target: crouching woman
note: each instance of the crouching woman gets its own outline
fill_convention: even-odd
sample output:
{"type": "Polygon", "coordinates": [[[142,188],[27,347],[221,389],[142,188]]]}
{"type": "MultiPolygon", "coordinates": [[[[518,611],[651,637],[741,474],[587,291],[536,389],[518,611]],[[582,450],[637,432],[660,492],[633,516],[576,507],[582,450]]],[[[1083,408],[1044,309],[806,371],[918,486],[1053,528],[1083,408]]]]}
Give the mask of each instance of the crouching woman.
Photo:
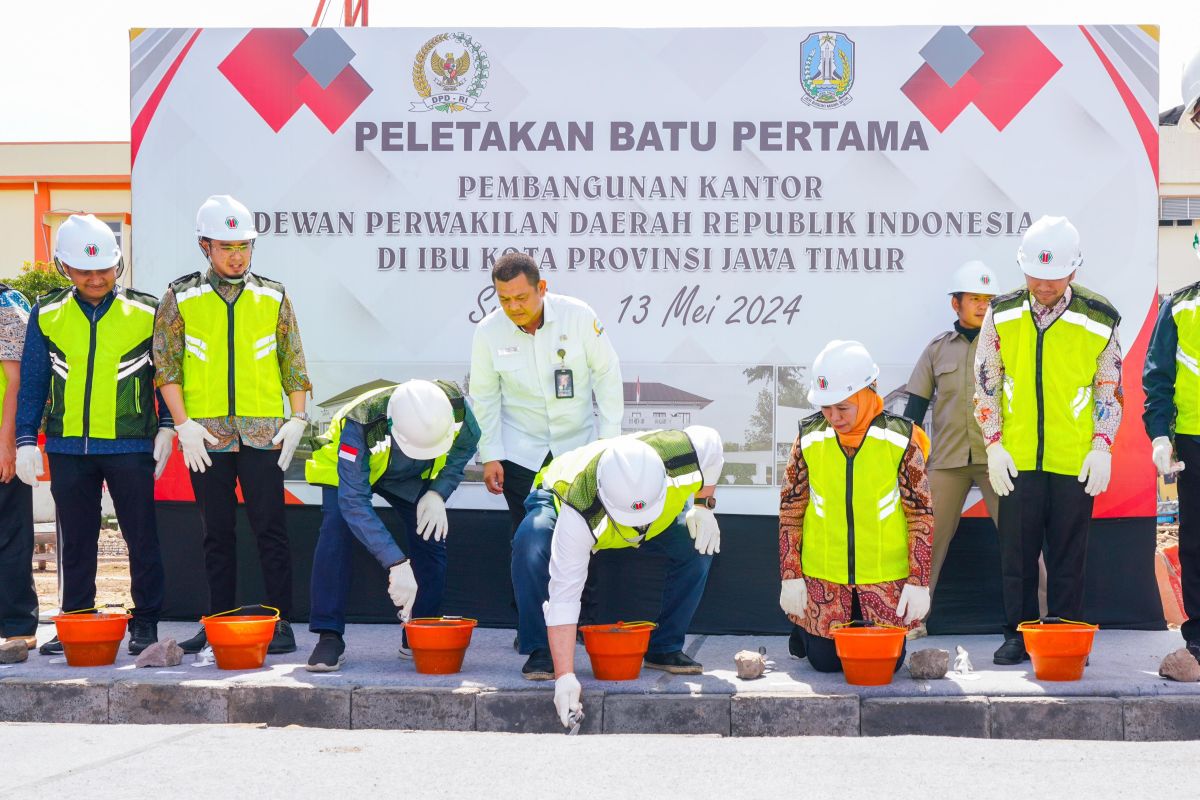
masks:
{"type": "MultiPolygon", "coordinates": [[[[861,342],[831,340],[813,363],[809,400],[822,410],[802,421],[790,457],[781,494],[780,527],[781,606],[797,629],[793,636],[793,655],[806,655],[815,671],[841,672],[831,632],[840,622],[860,621],[913,628],[928,613],[933,515],[925,463],[929,440],[921,428],[908,419],[885,412],[875,384],[880,370],[861,342]]],[[[903,650],[895,668],[904,662],[903,650]]]]}

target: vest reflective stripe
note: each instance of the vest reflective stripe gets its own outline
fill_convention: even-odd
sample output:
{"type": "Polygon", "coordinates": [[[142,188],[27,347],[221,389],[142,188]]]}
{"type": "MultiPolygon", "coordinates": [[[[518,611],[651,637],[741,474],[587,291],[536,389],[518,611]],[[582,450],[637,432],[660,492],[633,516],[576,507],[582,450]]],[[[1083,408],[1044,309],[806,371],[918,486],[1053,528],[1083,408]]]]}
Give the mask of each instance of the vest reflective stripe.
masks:
{"type": "Polygon", "coordinates": [[[883,413],[872,422],[859,449],[848,459],[830,425],[819,413],[801,422],[801,448],[808,470],[810,497],[804,516],[801,558],[803,574],[840,584],[872,584],[907,578],[909,573],[907,520],[903,510],[898,483],[900,465],[913,434],[912,422],[883,413]]]}
{"type": "Polygon", "coordinates": [[[1177,293],[1170,299],[1172,305],[1171,312],[1177,329],[1178,339],[1176,355],[1176,371],[1174,389],[1174,402],[1176,410],[1175,432],[1187,435],[1200,435],[1200,313],[1197,309],[1197,299],[1200,295],[1200,284],[1194,284],[1177,293]]]}
{"type": "Polygon", "coordinates": [[[39,307],[38,326],[46,338],[51,362],[50,408],[46,423],[46,434],[53,436],[100,438],[152,438],[157,428],[153,394],[154,390],[151,351],[156,300],[150,296],[121,289],[116,292],[109,308],[95,325],[76,300],[71,289],[51,295],[39,307]]]}
{"type": "Polygon", "coordinates": [[[1072,298],[1063,314],[1040,334],[1035,325],[1027,291],[1015,292],[995,300],[993,311],[1005,373],[1001,406],[1003,420],[1002,441],[1020,471],[1038,469],[1059,474],[1077,475],[1091,446],[1094,427],[1092,386],[1095,376],[1097,359],[1107,346],[1119,318],[1104,299],[1072,284],[1072,298]]]}
{"type": "Polygon", "coordinates": [[[283,296],[282,287],[251,274],[246,277],[242,290],[232,304],[226,303],[205,278],[197,274],[172,284],[185,326],[185,348],[183,366],[183,394],[188,416],[204,418],[232,415],[247,417],[282,417],[284,409],[281,377],[276,352],[276,333],[283,296]]]}
{"type": "Polygon", "coordinates": [[[703,487],[703,478],[693,444],[683,431],[651,431],[634,435],[649,445],[658,453],[667,469],[667,488],[663,511],[648,527],[644,535],[634,528],[619,524],[607,514],[598,496],[596,475],[600,457],[613,440],[598,440],[557,457],[535,478],[535,484],[553,492],[557,509],[565,503],[580,513],[587,522],[596,541],[594,550],[634,547],[664,531],[673,524],[691,497],[703,487]]]}
{"type": "MultiPolygon", "coordinates": [[[[397,383],[393,383],[363,393],[341,407],[332,420],[326,433],[316,439],[317,448],[305,463],[305,479],[310,484],[337,487],[339,482],[337,468],[339,456],[340,436],[348,417],[364,425],[365,444],[369,452],[369,481],[372,486],[382,477],[389,467],[392,450],[392,440],[386,406],[397,383]]],[[[455,412],[455,441],[461,431],[465,413],[465,401],[456,384],[446,381],[436,381],[437,385],[445,392],[455,412]]],[[[436,478],[445,466],[449,452],[429,462],[421,474],[420,478],[431,481],[436,478]]]]}

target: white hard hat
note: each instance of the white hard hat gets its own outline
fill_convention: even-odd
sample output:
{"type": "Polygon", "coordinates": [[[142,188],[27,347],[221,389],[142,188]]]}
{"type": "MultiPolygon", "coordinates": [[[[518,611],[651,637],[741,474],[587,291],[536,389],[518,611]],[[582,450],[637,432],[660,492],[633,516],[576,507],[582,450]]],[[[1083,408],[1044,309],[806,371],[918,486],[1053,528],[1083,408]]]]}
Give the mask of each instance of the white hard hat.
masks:
{"type": "Polygon", "coordinates": [[[812,367],[813,376],[808,395],[809,402],[819,406],[833,405],[847,399],[857,391],[874,383],[880,374],[880,369],[862,343],[851,340],[833,340],[828,343],[815,360],[812,367]]]}
{"type": "Polygon", "coordinates": [[[90,214],[76,214],[68,217],[58,228],[54,253],[54,258],[60,272],[67,266],[80,270],[93,271],[106,270],[120,264],[122,256],[113,231],[108,225],[90,214]]]}
{"type": "Polygon", "coordinates": [[[1200,127],[1190,121],[1196,112],[1198,103],[1200,103],[1200,51],[1198,51],[1185,66],[1182,74],[1181,89],[1184,107],[1179,123],[1181,129],[1193,133],[1200,133],[1200,127]]]}
{"type": "Polygon", "coordinates": [[[411,380],[397,386],[393,391],[387,409],[391,434],[402,452],[413,460],[429,460],[447,454],[454,440],[457,428],[451,403],[445,392],[434,383],[426,380],[411,380]]]}
{"type": "Polygon", "coordinates": [[[1083,263],[1078,230],[1066,217],[1043,216],[1027,228],[1017,254],[1017,260],[1024,273],[1030,277],[1048,280],[1056,280],[1068,277],[1083,263]]]}
{"type": "Polygon", "coordinates": [[[253,222],[253,216],[248,208],[230,195],[215,195],[207,198],[197,211],[196,220],[196,236],[221,241],[253,241],[258,236],[253,222]]]}
{"type": "Polygon", "coordinates": [[[622,526],[639,527],[652,523],[662,513],[665,503],[667,486],[665,466],[661,458],[651,446],[634,437],[622,437],[615,440],[601,455],[597,469],[597,489],[599,497],[610,517],[622,526]]]}
{"type": "Polygon", "coordinates": [[[997,294],[995,273],[981,261],[973,260],[964,263],[956,270],[952,278],[949,294],[961,293],[991,295],[997,294]]]}

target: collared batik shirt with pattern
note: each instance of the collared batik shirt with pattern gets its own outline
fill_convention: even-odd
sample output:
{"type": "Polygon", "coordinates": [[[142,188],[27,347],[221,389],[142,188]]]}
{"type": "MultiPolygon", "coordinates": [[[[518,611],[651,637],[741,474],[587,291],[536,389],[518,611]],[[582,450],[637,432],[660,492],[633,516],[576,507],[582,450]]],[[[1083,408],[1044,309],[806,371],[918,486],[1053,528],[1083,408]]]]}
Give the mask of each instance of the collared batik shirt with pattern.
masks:
{"type": "MultiPolygon", "coordinates": [[[[976,387],[974,399],[975,415],[983,434],[985,444],[992,444],[1001,440],[1002,420],[999,389],[1003,384],[1005,372],[1000,350],[1000,339],[989,307],[980,331],[975,363],[976,387]]],[[[1094,426],[1092,449],[1109,452],[1122,419],[1124,397],[1122,383],[1122,356],[1117,332],[1114,328],[1110,342],[1097,358],[1097,367],[1093,382],[1093,414],[1094,426]]],[[[1072,291],[1069,285],[1062,298],[1051,307],[1046,307],[1030,296],[1030,311],[1037,329],[1043,330],[1062,315],[1071,301],[1072,291]]]]}
{"type": "MultiPolygon", "coordinates": [[[[156,385],[160,387],[172,383],[182,385],[185,325],[173,289],[168,289],[161,301],[155,323],[153,348],[156,371],[156,385]]],[[[259,449],[277,449],[271,441],[286,420],[273,417],[226,416],[213,418],[196,418],[219,442],[215,445],[207,445],[207,450],[215,452],[236,452],[242,444],[259,449]]],[[[299,330],[290,300],[285,293],[281,304],[276,332],[277,342],[277,358],[284,392],[311,391],[312,387],[308,374],[299,330]]],[[[231,303],[242,291],[244,283],[225,281],[210,269],[205,277],[222,299],[231,303]]]]}

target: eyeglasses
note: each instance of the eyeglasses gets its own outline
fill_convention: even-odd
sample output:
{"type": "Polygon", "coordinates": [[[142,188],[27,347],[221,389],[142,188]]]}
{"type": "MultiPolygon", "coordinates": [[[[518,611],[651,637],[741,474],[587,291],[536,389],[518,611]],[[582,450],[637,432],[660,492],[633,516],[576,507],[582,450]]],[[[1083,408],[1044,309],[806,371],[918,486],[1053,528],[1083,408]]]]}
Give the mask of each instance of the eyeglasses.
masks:
{"type": "Polygon", "coordinates": [[[245,242],[228,242],[214,243],[215,248],[224,253],[247,253],[253,250],[253,241],[245,242]]]}

